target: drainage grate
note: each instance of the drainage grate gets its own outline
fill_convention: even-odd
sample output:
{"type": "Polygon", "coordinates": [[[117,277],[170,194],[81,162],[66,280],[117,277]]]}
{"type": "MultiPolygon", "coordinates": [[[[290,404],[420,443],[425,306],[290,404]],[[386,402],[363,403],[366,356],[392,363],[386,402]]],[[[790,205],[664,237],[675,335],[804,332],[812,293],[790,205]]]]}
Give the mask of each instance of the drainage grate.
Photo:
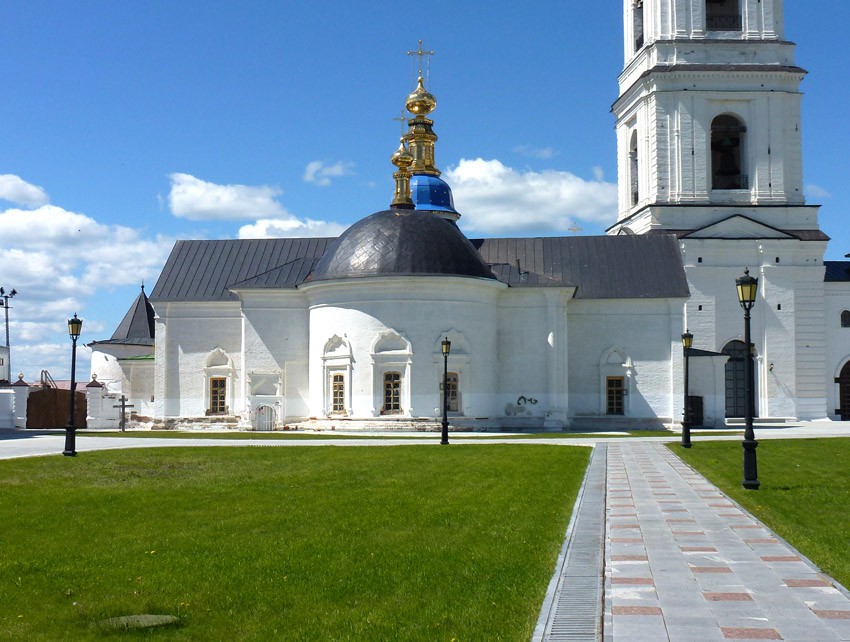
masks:
{"type": "Polygon", "coordinates": [[[596,641],[601,638],[601,630],[603,599],[604,522],[607,445],[596,444],[567,534],[567,541],[559,559],[559,565],[550,587],[533,640],[551,642],[596,641]]]}

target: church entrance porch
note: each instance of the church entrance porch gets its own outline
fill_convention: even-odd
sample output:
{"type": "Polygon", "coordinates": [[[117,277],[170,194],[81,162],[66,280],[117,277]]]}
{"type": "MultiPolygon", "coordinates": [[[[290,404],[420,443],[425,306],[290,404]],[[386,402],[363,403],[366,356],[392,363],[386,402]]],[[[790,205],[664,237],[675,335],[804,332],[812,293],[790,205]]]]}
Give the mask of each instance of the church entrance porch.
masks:
{"type": "Polygon", "coordinates": [[[842,421],[850,421],[850,361],[843,366],[837,381],[839,385],[839,408],[836,414],[839,414],[842,421]]]}

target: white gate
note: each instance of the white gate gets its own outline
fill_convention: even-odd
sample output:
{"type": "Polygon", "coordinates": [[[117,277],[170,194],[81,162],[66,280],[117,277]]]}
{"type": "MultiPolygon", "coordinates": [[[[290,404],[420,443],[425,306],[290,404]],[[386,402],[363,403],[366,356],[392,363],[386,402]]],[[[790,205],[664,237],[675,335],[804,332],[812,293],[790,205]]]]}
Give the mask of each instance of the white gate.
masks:
{"type": "Polygon", "coordinates": [[[261,405],[254,411],[253,422],[254,431],[271,431],[275,429],[276,425],[276,415],[275,410],[272,406],[266,405],[261,405]]]}

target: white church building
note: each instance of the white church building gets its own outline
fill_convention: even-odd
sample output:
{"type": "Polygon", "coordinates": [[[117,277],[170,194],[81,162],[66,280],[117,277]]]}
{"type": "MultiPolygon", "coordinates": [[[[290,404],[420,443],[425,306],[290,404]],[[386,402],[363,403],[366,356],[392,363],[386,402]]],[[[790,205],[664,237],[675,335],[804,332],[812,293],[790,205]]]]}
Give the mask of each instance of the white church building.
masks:
{"type": "MultiPolygon", "coordinates": [[[[681,422],[685,396],[682,332],[693,332],[689,386],[698,425],[719,426],[744,415],[743,319],[734,284],[746,267],[760,281],[753,317],[757,416],[770,420],[850,419],[850,261],[823,261],[828,238],[818,227],[818,206],[806,205],[803,192],[799,86],[806,72],[794,64],[794,45],[785,40],[781,0],[624,0],[625,62],[615,107],[618,157],[619,214],[605,236],[467,239],[459,228],[451,191],[435,164],[434,98],[421,83],[407,99],[408,128],[394,157],[395,194],[388,209],[362,218],[337,238],[178,241],[148,299],[143,289],[111,339],[93,342],[92,371],[106,394],[127,396],[139,418],[156,426],[215,425],[272,429],[300,427],[436,429],[442,416],[443,340],[449,338],[447,398],[452,429],[659,427],[681,422]]],[[[89,425],[116,421],[105,412],[89,425]]]]}

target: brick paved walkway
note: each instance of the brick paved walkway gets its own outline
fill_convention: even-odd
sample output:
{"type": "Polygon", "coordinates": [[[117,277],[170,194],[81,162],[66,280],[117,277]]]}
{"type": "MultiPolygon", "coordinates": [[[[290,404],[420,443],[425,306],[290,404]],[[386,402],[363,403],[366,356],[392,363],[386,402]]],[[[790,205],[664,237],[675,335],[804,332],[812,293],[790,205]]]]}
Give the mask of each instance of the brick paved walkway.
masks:
{"type": "Polygon", "coordinates": [[[799,554],[660,444],[635,442],[608,444],[607,466],[604,636],[606,640],[707,642],[717,640],[794,640],[804,642],[826,640],[850,640],[850,598],[799,554]]]}

